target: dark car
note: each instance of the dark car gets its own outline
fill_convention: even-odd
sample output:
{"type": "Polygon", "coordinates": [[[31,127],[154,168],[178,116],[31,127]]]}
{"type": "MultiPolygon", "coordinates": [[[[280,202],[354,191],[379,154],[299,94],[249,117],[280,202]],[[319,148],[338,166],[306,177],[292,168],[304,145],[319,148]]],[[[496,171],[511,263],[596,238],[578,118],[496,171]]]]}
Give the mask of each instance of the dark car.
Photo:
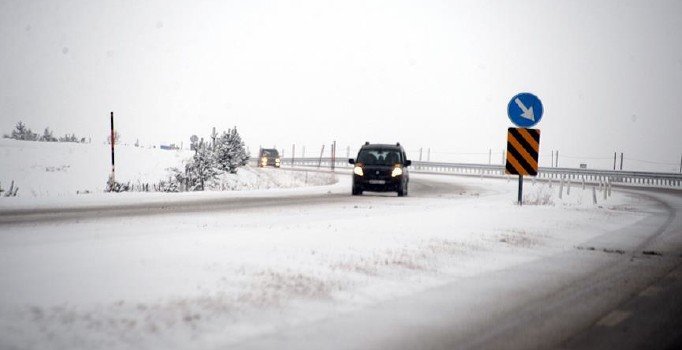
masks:
{"type": "Polygon", "coordinates": [[[260,167],[273,166],[279,168],[281,163],[279,152],[275,149],[261,149],[259,153],[258,162],[258,166],[260,167]]]}
{"type": "Polygon", "coordinates": [[[402,146],[398,143],[393,145],[385,144],[371,144],[366,142],[361,148],[356,159],[349,159],[349,163],[354,164],[352,194],[355,195],[360,195],[365,191],[386,192],[393,191],[397,192],[398,196],[404,196],[408,194],[409,174],[407,167],[411,165],[411,161],[407,160],[405,152],[402,146]]]}

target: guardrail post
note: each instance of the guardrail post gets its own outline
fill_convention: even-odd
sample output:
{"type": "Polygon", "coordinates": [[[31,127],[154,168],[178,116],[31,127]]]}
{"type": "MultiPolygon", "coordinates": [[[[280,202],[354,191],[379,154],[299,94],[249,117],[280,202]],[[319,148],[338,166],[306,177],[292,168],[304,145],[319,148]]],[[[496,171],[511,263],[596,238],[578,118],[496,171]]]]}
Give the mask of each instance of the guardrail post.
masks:
{"type": "Polygon", "coordinates": [[[331,170],[333,171],[335,170],[336,154],[336,141],[333,141],[332,145],[331,156],[331,170]]]}
{"type": "Polygon", "coordinates": [[[596,187],[597,186],[592,186],[592,190],[593,204],[597,204],[596,187]]]}
{"type": "Polygon", "coordinates": [[[609,181],[608,186],[608,196],[611,197],[612,188],[612,184],[611,181],[609,181]]]}
{"type": "Polygon", "coordinates": [[[564,183],[563,176],[560,181],[559,194],[559,199],[562,199],[563,193],[563,187],[564,183]]]}

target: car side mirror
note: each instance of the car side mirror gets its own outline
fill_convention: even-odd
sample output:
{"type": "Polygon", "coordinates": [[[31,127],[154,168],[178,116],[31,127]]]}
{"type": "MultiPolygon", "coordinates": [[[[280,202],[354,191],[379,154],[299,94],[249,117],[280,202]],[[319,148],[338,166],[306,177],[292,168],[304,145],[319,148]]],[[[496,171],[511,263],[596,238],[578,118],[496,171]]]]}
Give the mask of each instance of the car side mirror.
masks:
{"type": "Polygon", "coordinates": [[[404,165],[406,166],[410,166],[412,165],[412,161],[410,160],[406,160],[404,165]]]}
{"type": "Polygon", "coordinates": [[[355,160],[351,158],[352,159],[348,159],[349,164],[355,164],[355,160]]]}

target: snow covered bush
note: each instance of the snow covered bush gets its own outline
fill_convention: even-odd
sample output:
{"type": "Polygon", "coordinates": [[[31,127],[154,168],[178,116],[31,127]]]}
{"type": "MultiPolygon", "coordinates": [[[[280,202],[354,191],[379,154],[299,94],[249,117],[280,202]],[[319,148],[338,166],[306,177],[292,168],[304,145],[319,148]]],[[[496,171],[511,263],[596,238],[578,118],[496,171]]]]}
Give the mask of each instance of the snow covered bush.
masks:
{"type": "Polygon", "coordinates": [[[85,143],[87,139],[83,138],[79,138],[74,134],[66,134],[62,137],[58,138],[54,136],[52,131],[48,128],[46,128],[41,136],[34,132],[29,128],[28,129],[23,122],[19,121],[16,125],[14,130],[8,135],[6,134],[2,137],[11,139],[29,141],[52,142],[66,142],[85,143]]]}
{"type": "Polygon", "coordinates": [[[172,177],[169,177],[169,179],[160,181],[158,184],[154,185],[154,189],[155,191],[164,192],[180,192],[181,190],[181,183],[177,180],[172,177]]]}
{"type": "Polygon", "coordinates": [[[12,181],[10,186],[8,190],[3,189],[1,182],[0,184],[0,197],[16,197],[19,188],[15,186],[14,181],[12,181]]]}
{"type": "Polygon", "coordinates": [[[80,143],[78,142],[84,143],[84,138],[79,139],[75,134],[68,135],[70,134],[65,134],[64,136],[59,138],[59,142],[69,142],[80,143]]]}
{"type": "Polygon", "coordinates": [[[116,192],[118,193],[131,191],[131,187],[130,182],[126,183],[122,183],[110,180],[107,182],[107,186],[105,190],[107,192],[116,192]]]}
{"type": "Polygon", "coordinates": [[[548,186],[542,185],[537,187],[531,187],[523,196],[523,205],[529,205],[552,206],[554,205],[552,190],[548,186]]]}
{"type": "Polygon", "coordinates": [[[55,142],[59,141],[55,136],[54,138],[52,131],[48,129],[50,128],[45,128],[44,132],[40,139],[40,141],[47,142],[55,142]]]}

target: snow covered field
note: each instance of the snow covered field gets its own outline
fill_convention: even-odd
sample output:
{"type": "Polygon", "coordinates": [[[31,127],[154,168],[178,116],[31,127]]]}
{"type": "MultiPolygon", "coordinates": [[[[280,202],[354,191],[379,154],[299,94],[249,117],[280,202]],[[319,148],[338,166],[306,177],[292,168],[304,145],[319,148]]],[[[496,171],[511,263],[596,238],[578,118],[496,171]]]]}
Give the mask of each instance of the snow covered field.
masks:
{"type": "MultiPolygon", "coordinates": [[[[0,184],[5,189],[9,188],[12,181],[19,187],[18,196],[20,200],[0,200],[0,206],[16,204],[54,202],[56,197],[70,199],[75,196],[83,197],[83,194],[102,194],[111,170],[109,145],[99,144],[55,143],[20,141],[8,139],[0,139],[0,184]]],[[[168,167],[182,168],[182,161],[192,156],[193,152],[186,150],[168,150],[141,148],[130,146],[116,146],[116,178],[118,182],[136,184],[154,184],[169,177],[168,167]]],[[[247,166],[239,170],[237,174],[224,174],[220,178],[216,188],[226,190],[245,190],[312,186],[333,183],[334,178],[317,174],[308,174],[296,172],[280,172],[274,177],[271,169],[252,168],[247,166]]],[[[85,202],[93,199],[91,195],[85,202]]]]}
{"type": "MultiPolygon", "coordinates": [[[[85,349],[108,348],[239,348],[244,342],[288,328],[308,324],[449,283],[466,283],[470,278],[564,252],[584,253],[582,245],[595,237],[624,228],[647,217],[653,203],[642,198],[616,192],[605,202],[599,193],[599,205],[592,205],[592,192],[575,187],[559,200],[556,186],[526,183],[527,199],[543,205],[515,206],[516,181],[413,174],[412,196],[404,198],[379,194],[350,197],[350,176],[340,176],[337,184],[307,188],[252,192],[284,198],[302,194],[329,196],[329,203],[289,205],[123,218],[94,218],[47,224],[28,223],[0,226],[0,348],[80,348],[85,349]]],[[[254,193],[231,194],[236,201],[254,193]]],[[[215,196],[219,193],[194,194],[194,196],[215,196]]]]}

